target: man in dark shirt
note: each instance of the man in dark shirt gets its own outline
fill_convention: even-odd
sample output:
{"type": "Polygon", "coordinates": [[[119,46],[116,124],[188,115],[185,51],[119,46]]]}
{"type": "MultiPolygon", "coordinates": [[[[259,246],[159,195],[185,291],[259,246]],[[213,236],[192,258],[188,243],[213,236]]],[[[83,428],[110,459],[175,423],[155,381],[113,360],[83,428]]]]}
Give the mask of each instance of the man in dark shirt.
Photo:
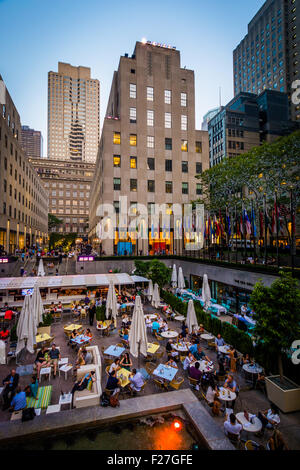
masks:
{"type": "Polygon", "coordinates": [[[200,370],[199,369],[200,365],[199,362],[197,362],[194,364],[196,365],[189,368],[189,376],[194,379],[198,381],[198,383],[200,382],[202,374],[200,370]]]}
{"type": "Polygon", "coordinates": [[[2,395],[4,404],[3,405],[3,410],[5,410],[10,407],[10,403],[15,393],[15,391],[18,385],[19,379],[19,374],[17,374],[15,369],[12,369],[10,374],[3,380],[3,385],[5,385],[2,395]]]}
{"type": "Polygon", "coordinates": [[[96,312],[96,308],[94,302],[89,308],[88,310],[89,314],[89,320],[90,326],[93,326],[94,318],[96,312]]]}
{"type": "Polygon", "coordinates": [[[112,395],[116,396],[117,399],[120,391],[120,387],[121,385],[119,380],[116,376],[116,371],[114,370],[113,369],[109,376],[106,387],[106,389],[114,393],[112,393],[112,395]]]}
{"type": "Polygon", "coordinates": [[[51,365],[53,365],[54,373],[54,379],[56,376],[58,362],[61,358],[59,350],[57,349],[55,344],[53,343],[51,348],[49,352],[50,360],[51,365]]]}

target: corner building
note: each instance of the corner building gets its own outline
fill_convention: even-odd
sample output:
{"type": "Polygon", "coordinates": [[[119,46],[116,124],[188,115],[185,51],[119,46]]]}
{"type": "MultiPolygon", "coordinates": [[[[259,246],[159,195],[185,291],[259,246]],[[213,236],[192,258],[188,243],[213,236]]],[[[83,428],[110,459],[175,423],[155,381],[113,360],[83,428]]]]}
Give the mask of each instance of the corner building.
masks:
{"type": "Polygon", "coordinates": [[[183,244],[178,241],[174,242],[172,229],[167,239],[160,229],[159,240],[151,240],[150,222],[148,228],[148,241],[132,240],[128,234],[125,240],[120,238],[116,229],[113,240],[97,240],[96,227],[99,218],[96,214],[98,204],[113,203],[117,213],[119,208],[119,196],[127,196],[128,206],[133,206],[137,203],[144,204],[148,209],[150,215],[153,203],[168,205],[170,212],[172,204],[185,204],[201,197],[202,188],[195,176],[209,167],[208,136],[207,132],[195,130],[195,102],[194,71],[180,67],[180,52],[172,47],[149,42],[137,42],[132,56],[125,55],[120,58],[118,71],[114,72],[111,90],[99,146],[94,179],[91,191],[90,208],[90,239],[99,241],[106,254],[119,253],[120,244],[126,241],[132,243],[132,253],[180,252],[183,244]]]}

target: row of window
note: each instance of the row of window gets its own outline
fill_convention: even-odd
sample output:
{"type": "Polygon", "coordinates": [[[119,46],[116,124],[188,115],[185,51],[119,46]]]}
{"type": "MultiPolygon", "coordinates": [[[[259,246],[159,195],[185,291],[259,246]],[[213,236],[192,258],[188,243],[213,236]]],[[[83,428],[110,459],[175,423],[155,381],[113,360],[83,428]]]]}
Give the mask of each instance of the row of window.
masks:
{"type": "MultiPolygon", "coordinates": [[[[113,165],[116,169],[121,167],[121,156],[119,155],[114,155],[113,158],[113,165]]],[[[155,158],[151,157],[147,158],[147,169],[150,170],[155,170],[155,158]]],[[[137,157],[133,156],[131,156],[129,160],[130,168],[133,169],[137,169],[137,157]]],[[[165,171],[172,171],[172,165],[173,161],[169,159],[165,159],[165,171]]],[[[188,161],[182,161],[182,172],[184,173],[188,173],[188,161]]],[[[202,173],[202,163],[200,162],[196,162],[196,174],[198,174],[202,173]]]]}
{"type": "MultiPolygon", "coordinates": [[[[121,178],[113,178],[113,188],[116,192],[121,190],[121,178]]],[[[138,180],[136,179],[130,179],[130,191],[135,192],[137,191],[138,185],[138,180]]],[[[148,180],[147,183],[147,188],[148,192],[155,192],[155,181],[153,180],[148,180]]],[[[165,192],[168,193],[172,193],[173,191],[173,182],[171,181],[166,181],[165,184],[165,192]]],[[[182,194],[188,194],[188,190],[189,186],[188,182],[182,182],[182,194]]],[[[199,182],[196,185],[196,194],[201,196],[202,192],[202,186],[199,182]]]]}
{"type": "MultiPolygon", "coordinates": [[[[113,137],[113,144],[118,145],[122,144],[121,143],[121,133],[119,132],[114,132],[113,137]]],[[[129,137],[129,142],[130,146],[137,146],[137,135],[135,134],[130,134],[129,137]]],[[[155,143],[154,136],[147,136],[147,147],[149,148],[153,148],[155,147],[155,143]]],[[[172,138],[165,138],[165,150],[172,150],[172,138]]],[[[188,150],[188,141],[182,138],[181,143],[181,150],[185,152],[189,151],[188,150]]],[[[195,152],[198,153],[202,153],[202,142],[200,141],[196,141],[195,144],[195,152]]]]}
{"type": "Polygon", "coordinates": [[[26,224],[28,223],[31,226],[37,226],[39,225],[37,219],[26,214],[25,213],[18,210],[18,220],[17,217],[17,211],[16,207],[12,212],[12,207],[10,204],[8,207],[8,211],[6,202],[3,202],[3,214],[5,215],[7,214],[8,216],[26,224]]]}
{"type": "Polygon", "coordinates": [[[244,150],[244,142],[240,142],[232,141],[229,140],[228,145],[230,150],[231,149],[244,150]]]}
{"type": "MultiPolygon", "coordinates": [[[[129,97],[133,99],[137,99],[137,89],[136,84],[130,83],[129,86],[129,97]]],[[[146,92],[146,97],[147,101],[149,101],[153,102],[154,100],[154,88],[152,87],[147,87],[146,92]]],[[[167,104],[171,104],[172,102],[172,91],[170,90],[164,90],[164,103],[167,104]]],[[[187,107],[187,93],[183,92],[181,92],[180,97],[180,102],[182,107],[187,107]]]]}

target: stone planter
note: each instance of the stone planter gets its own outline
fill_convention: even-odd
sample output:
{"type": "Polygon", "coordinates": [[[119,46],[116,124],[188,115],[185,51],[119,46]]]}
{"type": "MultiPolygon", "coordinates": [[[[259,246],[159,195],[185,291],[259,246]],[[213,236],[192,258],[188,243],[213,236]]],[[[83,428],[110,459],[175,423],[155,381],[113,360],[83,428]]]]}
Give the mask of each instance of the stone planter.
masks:
{"type": "Polygon", "coordinates": [[[277,406],[281,411],[285,413],[292,412],[300,410],[300,386],[283,376],[283,383],[280,382],[280,375],[265,377],[267,393],[269,400],[277,406]]]}

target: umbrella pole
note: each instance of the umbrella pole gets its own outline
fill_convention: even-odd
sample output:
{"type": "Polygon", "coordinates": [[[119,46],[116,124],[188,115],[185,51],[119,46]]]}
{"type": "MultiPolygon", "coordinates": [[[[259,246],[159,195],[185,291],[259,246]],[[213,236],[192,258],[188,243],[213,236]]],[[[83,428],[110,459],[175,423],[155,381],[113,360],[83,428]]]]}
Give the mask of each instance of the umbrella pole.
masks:
{"type": "Polygon", "coordinates": [[[138,344],[138,370],[140,367],[140,341],[138,344]]]}

